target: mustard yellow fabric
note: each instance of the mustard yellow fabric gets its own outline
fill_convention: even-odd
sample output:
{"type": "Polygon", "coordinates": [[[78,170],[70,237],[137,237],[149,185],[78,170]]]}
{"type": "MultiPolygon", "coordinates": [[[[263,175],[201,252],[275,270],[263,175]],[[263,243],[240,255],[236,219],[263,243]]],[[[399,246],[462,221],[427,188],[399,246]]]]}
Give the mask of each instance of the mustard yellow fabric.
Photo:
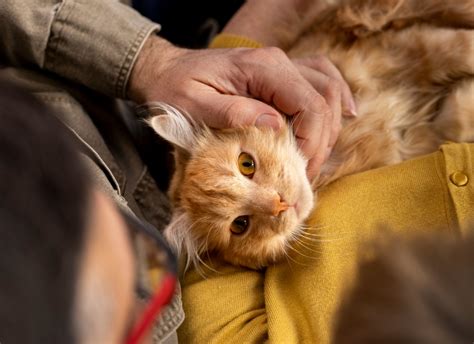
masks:
{"type": "Polygon", "coordinates": [[[332,323],[341,295],[354,276],[354,267],[362,242],[388,229],[407,236],[427,232],[447,231],[455,235],[464,235],[474,221],[474,144],[451,144],[443,145],[438,152],[396,165],[382,168],[342,178],[320,191],[317,208],[307,223],[313,227],[309,231],[318,241],[305,240],[287,261],[259,272],[228,266],[215,266],[216,272],[206,271],[207,278],[203,278],[195,271],[188,271],[182,280],[183,303],[187,319],[178,332],[181,343],[260,343],[264,342],[288,344],[297,343],[330,343],[332,323]],[[458,178],[451,177],[456,171],[458,178]]]}
{"type": "Polygon", "coordinates": [[[252,39],[243,36],[221,33],[216,36],[211,42],[208,48],[233,48],[237,47],[258,48],[263,47],[262,44],[252,39]]]}

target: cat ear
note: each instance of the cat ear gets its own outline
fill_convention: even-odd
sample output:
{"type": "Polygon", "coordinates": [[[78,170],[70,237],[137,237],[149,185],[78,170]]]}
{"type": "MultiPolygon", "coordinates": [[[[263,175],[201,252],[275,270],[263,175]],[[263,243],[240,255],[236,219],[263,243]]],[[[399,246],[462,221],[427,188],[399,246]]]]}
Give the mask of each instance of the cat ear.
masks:
{"type": "Polygon", "coordinates": [[[175,108],[165,103],[153,103],[150,107],[151,112],[157,110],[161,112],[161,114],[153,117],[148,120],[148,124],[154,129],[156,133],[171,143],[182,148],[187,151],[190,151],[196,142],[196,136],[195,132],[196,128],[195,124],[189,116],[186,116],[175,108]]]}

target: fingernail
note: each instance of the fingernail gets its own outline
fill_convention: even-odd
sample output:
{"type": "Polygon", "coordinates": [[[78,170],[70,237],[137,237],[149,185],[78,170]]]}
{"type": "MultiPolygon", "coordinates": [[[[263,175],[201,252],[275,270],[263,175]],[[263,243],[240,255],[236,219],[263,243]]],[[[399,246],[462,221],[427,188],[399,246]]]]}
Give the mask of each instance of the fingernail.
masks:
{"type": "Polygon", "coordinates": [[[349,117],[357,117],[358,115],[356,111],[351,109],[345,108],[344,107],[343,111],[342,111],[344,116],[349,117]]]}
{"type": "Polygon", "coordinates": [[[270,127],[274,129],[275,130],[279,130],[280,128],[280,123],[275,115],[267,114],[263,114],[259,116],[255,122],[255,126],[260,127],[270,127]]]}

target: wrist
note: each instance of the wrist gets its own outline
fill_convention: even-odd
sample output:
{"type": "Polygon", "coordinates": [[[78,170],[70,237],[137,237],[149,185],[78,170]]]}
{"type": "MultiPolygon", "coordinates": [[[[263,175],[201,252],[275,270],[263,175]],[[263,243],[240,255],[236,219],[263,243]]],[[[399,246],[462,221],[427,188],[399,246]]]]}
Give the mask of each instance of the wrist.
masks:
{"type": "Polygon", "coordinates": [[[261,43],[265,46],[276,46],[281,47],[285,45],[286,37],[280,37],[286,33],[279,29],[282,24],[281,19],[281,15],[274,4],[269,5],[266,1],[248,1],[243,4],[239,10],[230,20],[224,28],[222,32],[226,34],[230,34],[242,37],[246,37],[261,43]]]}
{"type": "Polygon", "coordinates": [[[165,70],[170,62],[180,49],[161,37],[155,35],[151,35],[144,44],[132,69],[127,88],[127,97],[135,102],[139,104],[150,100],[148,98],[149,90],[151,90],[155,79],[161,75],[161,71],[165,70]]]}

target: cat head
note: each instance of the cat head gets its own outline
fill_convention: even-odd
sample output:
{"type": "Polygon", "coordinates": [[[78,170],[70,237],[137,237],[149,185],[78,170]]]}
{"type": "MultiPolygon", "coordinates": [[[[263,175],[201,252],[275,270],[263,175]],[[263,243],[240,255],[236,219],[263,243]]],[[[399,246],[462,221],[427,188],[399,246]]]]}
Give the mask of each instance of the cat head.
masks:
{"type": "Polygon", "coordinates": [[[170,188],[170,196],[174,207],[172,221],[165,231],[168,241],[179,251],[185,251],[189,261],[198,262],[203,252],[211,252],[232,264],[255,268],[259,268],[276,262],[283,257],[289,244],[299,233],[302,223],[313,207],[313,194],[305,171],[307,162],[297,148],[291,129],[286,127],[279,132],[269,129],[251,127],[221,130],[214,130],[196,123],[170,106],[159,104],[162,114],[151,118],[148,122],[156,132],[175,146],[176,169],[170,188]]]}

